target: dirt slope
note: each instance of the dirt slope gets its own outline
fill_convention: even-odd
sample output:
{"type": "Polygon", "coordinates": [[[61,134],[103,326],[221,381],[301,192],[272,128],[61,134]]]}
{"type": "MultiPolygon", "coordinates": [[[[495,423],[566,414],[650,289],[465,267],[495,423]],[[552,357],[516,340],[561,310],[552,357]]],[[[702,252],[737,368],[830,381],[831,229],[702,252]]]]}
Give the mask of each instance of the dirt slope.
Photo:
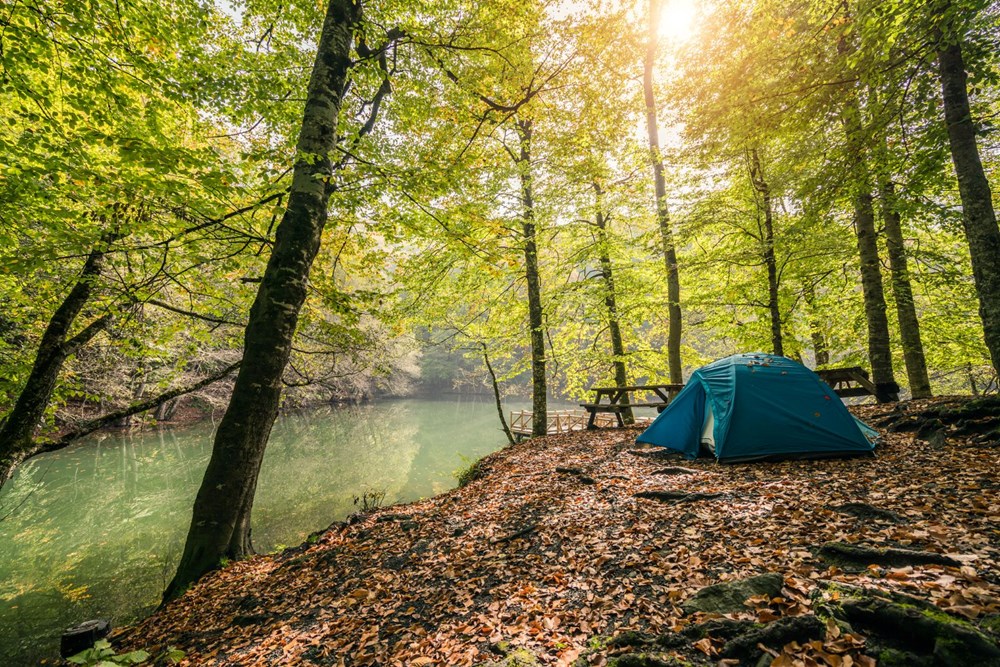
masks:
{"type": "MultiPolygon", "coordinates": [[[[604,664],[657,636],[688,628],[712,615],[685,615],[680,605],[703,586],[771,571],[785,577],[780,594],[757,596],[730,617],[765,623],[791,616],[808,616],[838,593],[820,579],[913,594],[990,635],[1000,608],[1000,445],[961,439],[927,442],[890,432],[874,458],[726,465],[636,454],[633,443],[638,431],[608,429],[524,442],[483,459],[478,479],[465,487],[419,503],[382,509],[351,525],[334,524],[312,545],[231,565],[207,578],[165,610],[126,632],[124,644],[149,648],[172,645],[185,650],[191,665],[466,665],[536,659],[540,664],[604,664]],[[817,551],[830,541],[953,555],[953,565],[892,563],[831,566],[817,551]],[[641,498],[636,493],[674,491],[674,499],[641,498]],[[633,635],[607,643],[630,629],[649,635],[633,635]]],[[[767,647],[776,664],[871,665],[879,647],[864,634],[827,620],[825,637],[767,647]]],[[[715,664],[724,656],[724,638],[710,634],[685,646],[660,645],[658,657],[628,664],[671,664],[672,659],[715,664]]],[[[867,407],[862,417],[876,419],[885,412],[867,407]]],[[[743,664],[737,656],[719,664],[743,664]]]]}

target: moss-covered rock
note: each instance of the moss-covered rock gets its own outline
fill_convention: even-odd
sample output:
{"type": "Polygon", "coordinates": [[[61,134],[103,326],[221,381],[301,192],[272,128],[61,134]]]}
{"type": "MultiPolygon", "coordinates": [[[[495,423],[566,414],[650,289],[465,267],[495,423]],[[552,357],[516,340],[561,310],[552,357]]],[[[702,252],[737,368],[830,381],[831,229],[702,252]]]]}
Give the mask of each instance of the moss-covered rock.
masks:
{"type": "Polygon", "coordinates": [[[646,653],[634,653],[613,658],[607,662],[608,667],[690,667],[691,663],[668,656],[664,656],[646,653]]]}
{"type": "Polygon", "coordinates": [[[512,649],[504,641],[496,645],[504,654],[502,657],[492,661],[481,663],[476,667],[538,667],[539,663],[537,657],[529,651],[525,649],[512,649]]]}
{"type": "Polygon", "coordinates": [[[1000,637],[1000,614],[995,614],[984,617],[979,624],[980,629],[995,636],[1000,637]]]}
{"type": "Polygon", "coordinates": [[[899,604],[878,598],[846,599],[838,605],[834,612],[868,637],[871,644],[883,647],[879,654],[884,654],[886,660],[908,665],[932,665],[936,667],[964,667],[970,665],[981,667],[1000,667],[1000,648],[997,644],[966,621],[940,611],[899,604]]]}
{"type": "Polygon", "coordinates": [[[765,653],[760,646],[779,649],[786,644],[793,641],[803,644],[809,641],[824,638],[826,630],[825,624],[813,614],[804,616],[784,617],[768,624],[754,628],[730,639],[723,647],[721,655],[726,658],[734,658],[745,660],[759,659],[765,653]]]}
{"type": "Polygon", "coordinates": [[[686,615],[698,612],[709,612],[722,614],[746,610],[745,601],[751,597],[762,595],[773,597],[779,595],[784,583],[783,575],[776,573],[769,573],[745,579],[721,583],[703,588],[697,592],[681,606],[686,615]]]}

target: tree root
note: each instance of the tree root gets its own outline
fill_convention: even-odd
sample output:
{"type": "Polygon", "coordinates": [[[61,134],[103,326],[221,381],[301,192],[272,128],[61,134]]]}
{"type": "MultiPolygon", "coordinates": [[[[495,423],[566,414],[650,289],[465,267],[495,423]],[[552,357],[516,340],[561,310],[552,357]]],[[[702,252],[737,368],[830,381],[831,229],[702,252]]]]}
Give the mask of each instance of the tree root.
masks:
{"type": "Polygon", "coordinates": [[[555,473],[574,475],[580,483],[591,485],[596,483],[596,481],[592,476],[587,475],[583,469],[572,467],[564,467],[560,466],[555,468],[555,473]]]}
{"type": "Polygon", "coordinates": [[[633,497],[653,500],[678,503],[683,502],[691,502],[722,497],[724,493],[714,493],[692,492],[661,490],[653,490],[635,493],[633,497]]]}
{"type": "Polygon", "coordinates": [[[692,469],[676,466],[669,466],[653,472],[654,475],[687,475],[696,474],[700,471],[692,469]]]}
{"type": "Polygon", "coordinates": [[[947,437],[983,436],[992,437],[1000,436],[1000,397],[990,396],[970,401],[965,399],[941,400],[927,408],[910,410],[910,404],[900,404],[899,408],[884,416],[873,420],[875,425],[892,432],[915,432],[917,439],[940,443],[947,437]]]}
{"type": "Polygon", "coordinates": [[[901,567],[911,565],[940,565],[956,567],[961,567],[960,562],[946,555],[932,552],[893,548],[876,548],[839,542],[829,542],[820,547],[818,553],[819,557],[829,562],[840,565],[857,566],[863,568],[873,564],[888,567],[901,567]]]}
{"type": "Polygon", "coordinates": [[[760,645],[779,648],[792,641],[803,643],[825,637],[826,625],[816,616],[804,615],[805,616],[784,617],[729,640],[723,647],[720,655],[725,658],[737,658],[743,660],[750,660],[758,658],[763,654],[760,645]]]}
{"type": "Polygon", "coordinates": [[[511,534],[490,540],[490,544],[499,544],[517,539],[525,536],[535,531],[539,525],[536,524],[532,524],[511,534]]]}
{"type": "Polygon", "coordinates": [[[885,521],[898,524],[904,524],[909,522],[908,519],[897,513],[870,505],[865,503],[852,502],[837,506],[827,506],[830,510],[868,520],[885,521]]]}

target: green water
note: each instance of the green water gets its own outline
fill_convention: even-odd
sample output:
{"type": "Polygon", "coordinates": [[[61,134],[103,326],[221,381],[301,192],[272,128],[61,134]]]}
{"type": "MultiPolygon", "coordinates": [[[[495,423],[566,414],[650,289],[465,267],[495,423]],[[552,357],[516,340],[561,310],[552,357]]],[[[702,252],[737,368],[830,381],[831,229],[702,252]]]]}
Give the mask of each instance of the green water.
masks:
{"type": "MultiPolygon", "coordinates": [[[[31,460],[0,490],[0,665],[32,665],[57,655],[59,636],[63,628],[89,618],[110,617],[117,626],[135,619],[153,609],[180,556],[194,498],[210,454],[214,424],[205,422],[188,428],[129,434],[100,434],[66,449],[31,460]]],[[[367,490],[386,491],[385,503],[416,500],[455,487],[453,472],[505,444],[493,404],[489,399],[457,398],[451,401],[399,400],[354,407],[329,408],[282,416],[274,426],[259,481],[252,522],[254,546],[263,553],[302,542],[309,533],[355,512],[353,497],[367,490]]]]}

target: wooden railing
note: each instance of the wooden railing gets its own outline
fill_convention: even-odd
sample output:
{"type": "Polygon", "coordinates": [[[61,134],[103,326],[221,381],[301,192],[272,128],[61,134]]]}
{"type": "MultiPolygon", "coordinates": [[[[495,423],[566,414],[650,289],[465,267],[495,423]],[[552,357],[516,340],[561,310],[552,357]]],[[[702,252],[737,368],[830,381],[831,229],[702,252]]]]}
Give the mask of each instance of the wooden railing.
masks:
{"type": "MultiPolygon", "coordinates": [[[[590,416],[588,412],[581,410],[549,410],[547,414],[547,434],[551,435],[586,429],[590,416]]],[[[533,411],[511,411],[509,422],[509,428],[514,435],[520,437],[528,437],[532,436],[533,418],[533,411]]],[[[599,415],[600,426],[614,426],[615,422],[614,416],[610,414],[599,415]]]]}

